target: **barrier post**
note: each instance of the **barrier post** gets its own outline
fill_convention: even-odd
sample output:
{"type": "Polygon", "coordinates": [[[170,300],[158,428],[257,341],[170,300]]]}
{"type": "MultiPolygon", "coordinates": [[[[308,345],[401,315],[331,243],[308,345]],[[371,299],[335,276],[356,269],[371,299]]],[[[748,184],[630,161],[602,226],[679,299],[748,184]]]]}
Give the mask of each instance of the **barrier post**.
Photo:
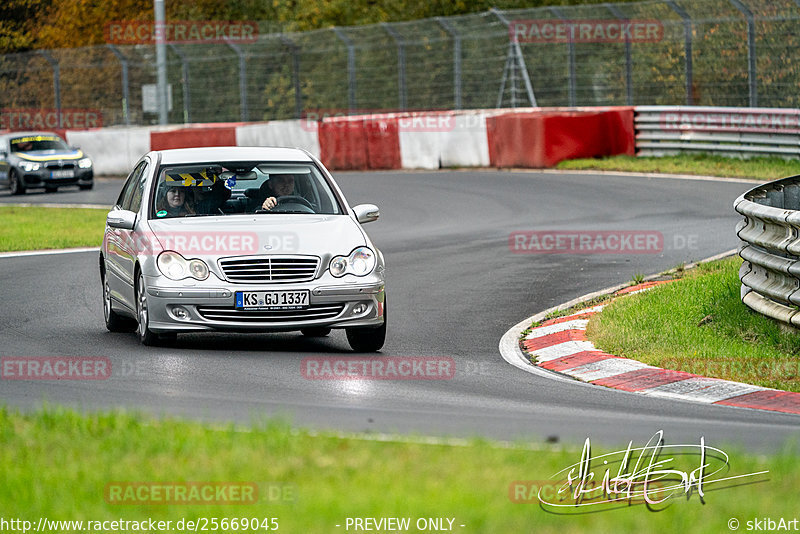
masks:
{"type": "Polygon", "coordinates": [[[62,109],[61,100],[60,73],[60,69],[58,61],[50,55],[50,53],[46,51],[37,51],[51,66],[53,70],[54,82],[54,95],[55,107],[57,111],[59,128],[63,127],[63,119],[61,109],[62,109]]]}
{"type": "Polygon", "coordinates": [[[121,66],[122,86],[123,97],[122,99],[123,117],[124,123],[127,127],[130,125],[129,102],[129,66],[127,58],[114,46],[108,43],[107,46],[120,62],[121,66]]]}
{"type": "Polygon", "coordinates": [[[406,110],[407,106],[406,72],[405,49],[405,42],[401,35],[390,25],[384,22],[380,24],[391,37],[392,37],[395,42],[397,47],[398,63],[398,80],[399,102],[400,110],[406,110]]]}
{"type": "MultiPolygon", "coordinates": [[[[569,74],[568,79],[568,104],[571,108],[576,106],[576,68],[575,45],[574,41],[571,37],[567,42],[568,50],[568,70],[569,74]]],[[[562,11],[556,7],[552,6],[548,8],[559,20],[566,23],[568,19],[564,15],[562,11]]]]}
{"type": "Polygon", "coordinates": [[[182,67],[182,74],[181,79],[182,83],[183,105],[183,121],[187,124],[191,122],[190,111],[190,102],[189,79],[188,61],[184,53],[174,44],[168,44],[168,47],[180,58],[182,67]]]}
{"type": "Polygon", "coordinates": [[[748,69],[749,91],[749,107],[757,107],[758,103],[757,86],[756,61],[755,26],[754,16],[751,10],[739,0],[730,0],[733,5],[745,16],[747,22],[748,40],[748,69]]]}
{"type": "Polygon", "coordinates": [[[348,60],[348,64],[347,68],[348,72],[348,100],[349,110],[351,113],[355,111],[356,107],[356,84],[355,61],[355,48],[351,39],[340,29],[336,27],[332,27],[337,36],[347,47],[348,60]]]}
{"type": "Polygon", "coordinates": [[[665,0],[666,4],[682,18],[684,25],[684,43],[685,65],[686,103],[688,106],[694,105],[694,101],[692,88],[693,84],[693,60],[692,56],[693,52],[692,31],[693,33],[692,20],[686,11],[675,3],[674,0],[665,0]]]}
{"type": "Polygon", "coordinates": [[[240,116],[242,122],[247,122],[249,114],[248,112],[247,95],[247,84],[246,61],[245,55],[240,46],[230,42],[226,37],[225,41],[226,45],[230,48],[237,54],[239,61],[239,78],[240,100],[240,116]]]}
{"type": "Polygon", "coordinates": [[[453,63],[454,91],[454,109],[461,109],[462,105],[461,70],[461,37],[449,21],[441,17],[436,17],[437,21],[442,27],[453,39],[454,52],[453,63]]]}

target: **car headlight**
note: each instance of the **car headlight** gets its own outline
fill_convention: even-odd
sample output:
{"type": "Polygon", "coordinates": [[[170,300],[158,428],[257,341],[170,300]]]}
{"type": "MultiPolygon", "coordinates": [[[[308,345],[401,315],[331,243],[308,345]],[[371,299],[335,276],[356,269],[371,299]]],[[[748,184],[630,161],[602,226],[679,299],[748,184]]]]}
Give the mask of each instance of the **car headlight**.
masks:
{"type": "Polygon", "coordinates": [[[87,158],[83,158],[78,161],[78,167],[82,169],[87,169],[92,167],[92,162],[90,158],[86,157],[87,158]]]}
{"type": "Polygon", "coordinates": [[[20,161],[20,167],[26,172],[31,172],[39,170],[41,168],[41,164],[37,162],[25,161],[20,161]]]}
{"type": "Polygon", "coordinates": [[[206,263],[199,259],[194,259],[188,260],[178,253],[171,251],[165,251],[158,256],[157,263],[158,268],[164,276],[173,280],[181,280],[190,277],[199,280],[205,280],[209,275],[209,271],[206,263]]]}
{"type": "Polygon", "coordinates": [[[365,276],[372,272],[376,264],[376,260],[374,252],[366,247],[360,247],[355,249],[347,256],[338,256],[333,258],[330,263],[329,269],[332,275],[336,277],[340,277],[348,274],[352,274],[356,276],[365,276]]]}

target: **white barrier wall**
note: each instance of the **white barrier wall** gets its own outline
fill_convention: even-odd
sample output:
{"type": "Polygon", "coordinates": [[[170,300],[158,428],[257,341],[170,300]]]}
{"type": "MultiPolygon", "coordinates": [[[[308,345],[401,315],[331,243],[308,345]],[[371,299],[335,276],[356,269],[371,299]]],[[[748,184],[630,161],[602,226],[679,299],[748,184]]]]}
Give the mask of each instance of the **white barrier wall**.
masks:
{"type": "Polygon", "coordinates": [[[442,114],[420,115],[407,119],[399,119],[399,139],[402,168],[413,169],[436,169],[442,167],[489,167],[490,163],[486,125],[486,117],[491,113],[481,112],[464,112],[455,114],[442,114]]]}
{"type": "Polygon", "coordinates": [[[270,146],[293,147],[305,149],[317,158],[321,155],[316,121],[292,120],[284,120],[264,123],[250,124],[236,127],[236,140],[237,146],[270,146]]]}
{"type": "Polygon", "coordinates": [[[104,128],[93,130],[83,130],[67,131],[66,135],[68,144],[80,147],[82,151],[93,159],[95,175],[127,175],[141,156],[150,150],[150,127],[130,127],[128,128],[104,128]]]}

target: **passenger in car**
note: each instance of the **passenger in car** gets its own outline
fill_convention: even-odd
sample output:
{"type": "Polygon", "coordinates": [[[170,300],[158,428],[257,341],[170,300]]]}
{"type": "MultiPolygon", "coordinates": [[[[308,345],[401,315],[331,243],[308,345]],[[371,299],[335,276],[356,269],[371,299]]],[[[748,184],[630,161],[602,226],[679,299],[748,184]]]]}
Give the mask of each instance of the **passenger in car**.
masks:
{"type": "Polygon", "coordinates": [[[223,180],[218,180],[209,188],[198,188],[196,197],[197,199],[195,205],[197,213],[206,214],[222,214],[221,208],[231,196],[231,190],[225,184],[223,180]]]}
{"type": "Polygon", "coordinates": [[[157,203],[157,210],[156,215],[161,218],[166,217],[181,217],[187,215],[191,215],[196,213],[196,209],[192,206],[193,202],[189,197],[191,193],[187,193],[188,188],[179,186],[169,186],[164,194],[157,203]]]}

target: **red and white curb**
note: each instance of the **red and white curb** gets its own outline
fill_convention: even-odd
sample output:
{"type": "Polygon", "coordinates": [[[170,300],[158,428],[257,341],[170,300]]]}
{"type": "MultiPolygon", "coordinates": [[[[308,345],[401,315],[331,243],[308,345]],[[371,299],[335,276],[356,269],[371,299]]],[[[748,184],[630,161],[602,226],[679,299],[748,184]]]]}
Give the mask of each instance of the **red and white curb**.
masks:
{"type": "MultiPolygon", "coordinates": [[[[662,369],[633,360],[616,356],[600,351],[586,338],[585,333],[589,318],[603,310],[604,304],[590,308],[584,309],[570,315],[545,321],[524,337],[521,343],[536,362],[531,363],[517,347],[518,356],[525,359],[528,368],[548,370],[550,377],[554,373],[596,386],[602,386],[623,391],[663,398],[765,410],[794,414],[800,414],[800,393],[788,392],[719,379],[704,377],[686,372],[662,369]]],[[[644,291],[662,282],[649,282],[614,292],[617,296],[644,291]]],[[[501,342],[501,352],[506,360],[518,367],[523,368],[519,361],[510,359],[507,355],[510,340],[506,337],[520,326],[510,330],[501,342]]],[[[518,330],[517,339],[522,331],[518,330]]],[[[535,321],[528,320],[528,325],[535,321]]]]}

